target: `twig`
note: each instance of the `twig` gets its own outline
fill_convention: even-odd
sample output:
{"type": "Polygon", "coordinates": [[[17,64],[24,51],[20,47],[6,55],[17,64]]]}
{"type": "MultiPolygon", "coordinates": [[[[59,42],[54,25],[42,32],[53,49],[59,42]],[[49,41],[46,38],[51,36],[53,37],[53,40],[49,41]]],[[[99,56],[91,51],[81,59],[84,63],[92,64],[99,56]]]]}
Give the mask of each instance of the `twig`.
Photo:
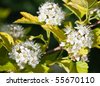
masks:
{"type": "Polygon", "coordinates": [[[47,51],[46,54],[48,54],[58,51],[63,50],[64,49],[60,46],[57,47],[52,50],[47,51]]]}
{"type": "Polygon", "coordinates": [[[100,20],[95,23],[89,26],[91,27],[95,27],[95,26],[100,24],[100,20]]]}

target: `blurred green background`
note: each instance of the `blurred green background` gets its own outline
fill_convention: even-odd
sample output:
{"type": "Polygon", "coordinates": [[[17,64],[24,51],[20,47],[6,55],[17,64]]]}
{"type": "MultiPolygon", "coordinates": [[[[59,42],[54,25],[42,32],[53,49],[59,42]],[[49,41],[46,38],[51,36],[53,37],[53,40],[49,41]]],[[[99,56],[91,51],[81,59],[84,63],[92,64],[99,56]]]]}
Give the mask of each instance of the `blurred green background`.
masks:
{"type": "MultiPolygon", "coordinates": [[[[0,25],[4,24],[8,24],[12,23],[19,18],[21,18],[20,12],[23,11],[29,12],[30,13],[34,15],[37,15],[38,8],[40,5],[41,4],[47,1],[51,1],[58,2],[60,4],[62,4],[61,0],[0,0],[0,25]]],[[[92,72],[100,73],[100,49],[92,49],[89,55],[89,72],[91,72],[94,73],[92,72]]],[[[33,28],[35,28],[31,30],[29,34],[30,35],[37,35],[41,34],[41,33],[45,35],[45,32],[40,26],[36,25],[22,25],[26,27],[27,26],[29,26],[33,28]]],[[[55,40],[53,36],[51,36],[51,40],[53,41],[51,41],[49,49],[51,49],[57,46],[58,46],[58,44],[56,40],[55,40]]],[[[75,18],[75,16],[73,16],[69,19],[72,20],[76,19],[75,18]]]]}

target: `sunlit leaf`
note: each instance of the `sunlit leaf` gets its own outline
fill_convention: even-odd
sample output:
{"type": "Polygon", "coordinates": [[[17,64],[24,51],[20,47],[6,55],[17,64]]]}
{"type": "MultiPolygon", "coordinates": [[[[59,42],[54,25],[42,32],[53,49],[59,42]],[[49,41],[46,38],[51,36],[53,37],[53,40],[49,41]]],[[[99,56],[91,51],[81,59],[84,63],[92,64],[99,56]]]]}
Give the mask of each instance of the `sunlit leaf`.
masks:
{"type": "Polygon", "coordinates": [[[71,60],[69,59],[64,59],[66,60],[61,60],[60,62],[60,66],[62,66],[65,70],[65,71],[69,73],[70,71],[70,66],[71,60]]]}
{"type": "Polygon", "coordinates": [[[66,71],[67,72],[73,73],[74,71],[74,73],[77,72],[76,69],[76,64],[70,59],[63,59],[65,60],[61,60],[60,63],[64,64],[62,66],[66,71]]]}
{"type": "Polygon", "coordinates": [[[98,0],[87,0],[88,2],[88,7],[90,8],[95,4],[96,4],[98,0]]]}
{"type": "Polygon", "coordinates": [[[33,69],[33,72],[40,73],[47,73],[49,71],[49,67],[45,66],[47,65],[40,64],[36,66],[37,67],[33,69]]]}
{"type": "Polygon", "coordinates": [[[69,67],[64,65],[65,64],[59,63],[59,66],[63,68],[64,68],[64,69],[68,74],[70,71],[69,67]]]}
{"type": "Polygon", "coordinates": [[[39,21],[37,16],[34,16],[29,13],[25,12],[20,12],[23,17],[22,18],[15,21],[14,23],[22,23],[35,24],[41,24],[39,21]]]}
{"type": "Polygon", "coordinates": [[[93,30],[94,34],[94,38],[95,36],[94,41],[93,47],[100,48],[100,28],[97,28],[93,30]]]}
{"type": "Polygon", "coordinates": [[[87,5],[87,1],[86,0],[82,1],[84,0],[77,0],[79,1],[75,0],[72,0],[65,2],[67,4],[63,4],[69,9],[80,19],[86,14],[87,14],[88,9],[86,8],[88,8],[87,5]]]}
{"type": "Polygon", "coordinates": [[[70,73],[77,73],[76,64],[77,63],[72,61],[70,64],[70,73]]]}
{"type": "Polygon", "coordinates": [[[12,37],[8,34],[3,32],[0,32],[0,36],[2,41],[3,46],[8,50],[10,50],[13,45],[14,45],[14,41],[12,37]]]}
{"type": "Polygon", "coordinates": [[[86,0],[71,0],[72,2],[81,6],[87,8],[88,6],[88,1],[86,0]]]}
{"type": "Polygon", "coordinates": [[[10,62],[6,63],[6,64],[2,66],[0,64],[0,71],[12,72],[16,72],[16,67],[10,62]]]}
{"type": "Polygon", "coordinates": [[[42,25],[43,28],[47,31],[49,31],[53,33],[55,37],[56,37],[60,40],[58,41],[65,41],[66,37],[63,32],[63,31],[58,28],[60,27],[48,25],[46,24],[47,25],[42,25]]]}
{"type": "Polygon", "coordinates": [[[88,71],[88,64],[87,63],[82,61],[80,61],[76,62],[76,64],[77,72],[82,73],[87,73],[88,71]]]}

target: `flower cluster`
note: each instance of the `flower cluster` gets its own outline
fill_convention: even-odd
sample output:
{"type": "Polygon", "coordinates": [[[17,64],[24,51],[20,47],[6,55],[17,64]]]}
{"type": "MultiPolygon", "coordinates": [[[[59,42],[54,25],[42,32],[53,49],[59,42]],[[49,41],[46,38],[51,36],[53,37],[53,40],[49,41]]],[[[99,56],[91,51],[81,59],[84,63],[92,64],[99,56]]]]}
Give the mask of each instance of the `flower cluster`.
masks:
{"type": "Polygon", "coordinates": [[[12,37],[16,38],[20,38],[24,36],[24,28],[20,25],[15,24],[11,24],[9,25],[4,25],[1,29],[2,32],[6,32],[12,36],[12,37]]]}
{"type": "Polygon", "coordinates": [[[65,14],[58,5],[59,4],[56,4],[52,2],[48,2],[44,3],[41,7],[40,5],[39,10],[37,13],[39,14],[38,18],[40,22],[46,22],[46,24],[55,25],[61,25],[62,20],[64,20],[65,16],[65,14]]]}
{"type": "Polygon", "coordinates": [[[66,48],[68,52],[71,56],[71,59],[75,61],[75,60],[79,61],[80,60],[87,61],[88,60],[87,55],[89,51],[89,50],[92,46],[93,42],[93,37],[94,39],[93,35],[94,37],[92,30],[90,30],[90,28],[86,26],[76,24],[78,25],[74,28],[76,29],[67,28],[64,30],[66,35],[67,35],[66,43],[64,42],[61,43],[60,46],[64,46],[67,45],[66,48]]]}
{"type": "Polygon", "coordinates": [[[15,45],[12,49],[12,50],[9,54],[9,58],[11,58],[15,60],[17,64],[20,68],[21,69],[22,69],[26,66],[24,65],[27,64],[31,65],[34,69],[35,67],[39,62],[41,60],[39,60],[41,57],[42,53],[40,47],[40,45],[31,41],[26,41],[26,42],[19,44],[15,45]]]}

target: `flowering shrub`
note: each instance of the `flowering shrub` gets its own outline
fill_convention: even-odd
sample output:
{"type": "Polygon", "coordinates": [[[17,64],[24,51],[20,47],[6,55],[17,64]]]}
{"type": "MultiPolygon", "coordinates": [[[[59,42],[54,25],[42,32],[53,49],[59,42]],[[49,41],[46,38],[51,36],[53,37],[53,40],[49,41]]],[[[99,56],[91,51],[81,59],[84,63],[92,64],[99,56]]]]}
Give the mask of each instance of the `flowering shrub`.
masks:
{"type": "Polygon", "coordinates": [[[77,0],[62,0],[62,8],[58,3],[52,2],[46,2],[39,6],[38,11],[36,12],[38,16],[31,15],[30,13],[24,12],[20,12],[22,16],[23,17],[19,19],[14,22],[16,24],[12,24],[4,25],[0,28],[0,58],[2,61],[0,64],[0,71],[3,72],[36,72],[42,73],[40,72],[46,73],[53,72],[57,71],[58,66],[62,72],[72,73],[70,72],[79,73],[84,73],[88,72],[88,68],[89,68],[88,64],[89,60],[89,55],[91,51],[91,48],[100,48],[100,25],[99,27],[100,21],[100,11],[99,4],[100,6],[100,1],[94,0],[83,0],[85,1],[80,0],[76,1],[77,0]],[[30,36],[26,34],[28,30],[26,27],[26,29],[20,25],[17,24],[33,24],[40,25],[46,32],[46,37],[42,34],[36,36],[30,35],[30,36]],[[51,46],[49,46],[52,41],[50,40],[51,36],[51,32],[58,43],[58,46],[51,50],[48,48],[51,46]],[[71,20],[69,18],[73,15],[75,19],[71,20]],[[35,40],[37,39],[41,40],[39,41],[35,40]],[[64,56],[63,53],[67,55],[64,56]],[[94,21],[96,22],[94,24],[93,20],[94,21]]]}

